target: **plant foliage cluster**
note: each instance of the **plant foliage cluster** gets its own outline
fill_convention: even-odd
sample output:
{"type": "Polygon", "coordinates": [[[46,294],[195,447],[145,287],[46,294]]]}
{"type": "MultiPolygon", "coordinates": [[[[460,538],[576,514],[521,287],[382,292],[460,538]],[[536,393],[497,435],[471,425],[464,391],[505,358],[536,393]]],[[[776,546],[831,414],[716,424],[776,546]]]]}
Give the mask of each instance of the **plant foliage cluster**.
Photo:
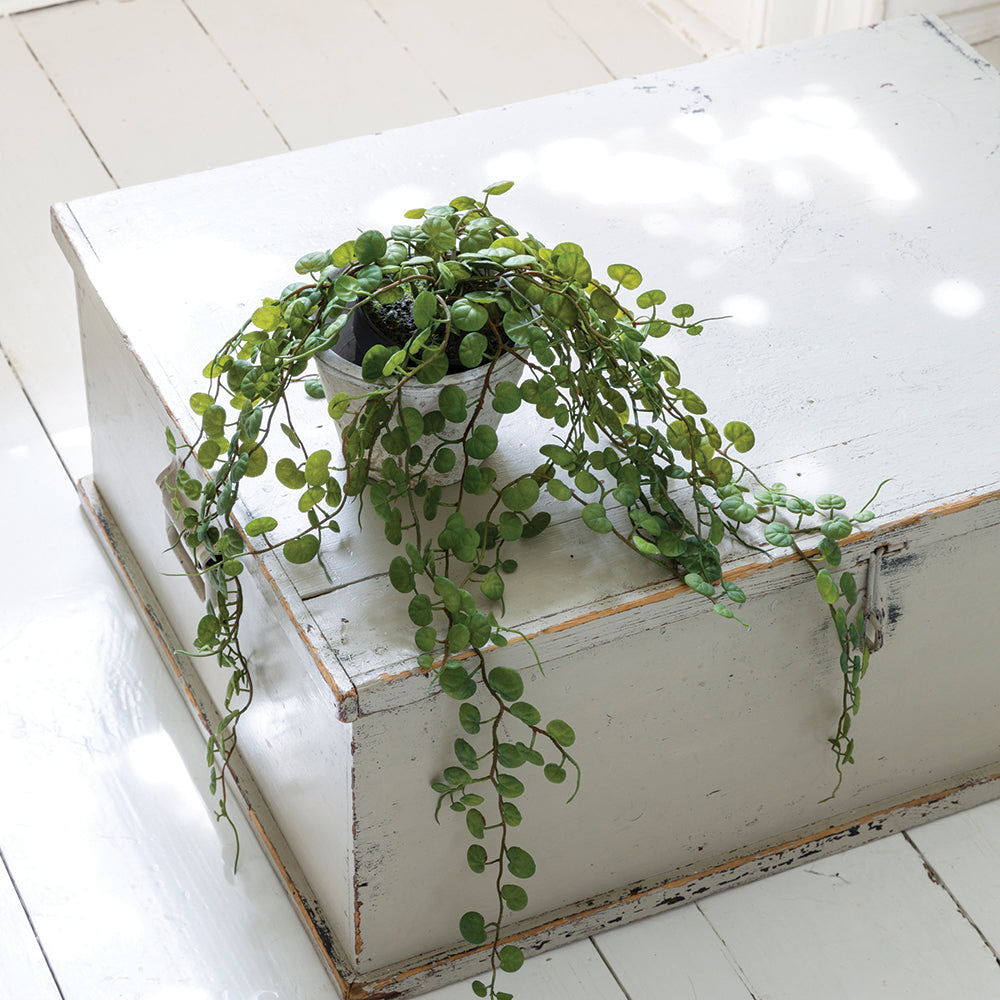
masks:
{"type": "Polygon", "coordinates": [[[580,780],[571,725],[560,719],[542,720],[517,671],[495,663],[512,633],[502,617],[503,599],[517,566],[513,544],[542,534],[551,523],[542,496],[577,508],[584,531],[612,536],[637,557],[656,562],[706,599],[721,619],[737,619],[746,595],[724,576],[719,546],[728,537],[743,539],[754,525],[774,548],[795,551],[812,569],[839,641],[844,703],[831,743],[838,783],[854,752],[850,729],[869,658],[855,576],[839,569],[842,542],[874,515],[867,504],[851,515],[838,494],[803,499],[779,483],[762,483],[743,460],[755,443],[752,428],[737,419],[718,426],[659,342],[669,334],[700,335],[704,326],[687,303],[669,306],[665,290],[646,287],[636,267],[618,262],[598,276],[580,245],[564,241],[550,248],[494,215],[490,202],[511,185],[491,185],[481,199],[459,196],[446,205],[413,211],[387,234],[369,230],[329,251],[308,254],[296,263],[299,280],[263,303],[204,368],[209,387],[190,399],[201,433],[190,445],[168,441],[178,458],[174,506],[182,538],[199,554],[210,597],[194,645],[231,673],[224,715],[208,746],[212,790],[219,795],[219,818],[227,818],[225,779],[240,718],[252,698],[251,662],[241,646],[242,574],[248,553],[278,549],[291,564],[321,559],[323,536],[360,504],[370,505],[396,551],[387,568],[392,586],[407,603],[417,661],[445,695],[457,701],[461,735],[454,742],[454,761],[432,782],[438,805],[462,814],[470,839],[465,863],[491,883],[492,911],[464,913],[458,927],[468,944],[490,949],[490,977],[473,985],[476,996],[505,1000],[497,977],[522,965],[522,951],[502,938],[506,916],[529,905],[525,883],[535,873],[535,859],[516,842],[527,770],[536,767],[551,784],[577,790],[580,780]],[[373,346],[360,362],[367,389],[359,395],[333,394],[326,407],[343,428],[341,449],[308,450],[295,429],[286,397],[296,382],[321,395],[307,368],[314,355],[332,348],[358,308],[405,303],[415,331],[406,343],[373,346]],[[537,465],[504,479],[493,462],[499,435],[480,418],[488,411],[509,413],[532,407],[552,431],[539,445],[537,465]],[[232,513],[243,481],[268,471],[296,497],[301,521],[289,527],[264,514],[241,526],[232,513]],[[446,379],[450,357],[483,372],[482,387],[472,396],[446,379]],[[441,387],[429,413],[407,403],[409,384],[441,387]],[[494,377],[498,362],[511,353],[524,363],[520,382],[494,377]],[[283,434],[296,454],[269,461],[269,440],[283,434]],[[435,485],[434,474],[453,477],[454,486],[435,485]]]}

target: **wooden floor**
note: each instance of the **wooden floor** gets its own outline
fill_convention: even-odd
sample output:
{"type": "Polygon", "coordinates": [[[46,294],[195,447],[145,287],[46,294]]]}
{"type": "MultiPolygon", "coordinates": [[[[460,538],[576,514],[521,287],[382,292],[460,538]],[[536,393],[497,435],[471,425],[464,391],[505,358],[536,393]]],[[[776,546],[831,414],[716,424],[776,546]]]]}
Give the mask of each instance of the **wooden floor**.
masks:
{"type": "MultiPolygon", "coordinates": [[[[500,6],[463,0],[81,0],[0,18],[0,303],[0,471],[3,538],[0,595],[0,997],[15,1000],[172,1000],[324,998],[336,996],[276,880],[248,832],[239,875],[230,875],[228,835],[214,823],[204,787],[202,740],[79,512],[72,481],[89,472],[89,442],[70,273],[48,231],[47,205],[100,191],[695,61],[700,57],[636,0],[508,0],[500,6]]],[[[831,1000],[875,998],[1000,998],[1000,804],[988,805],[529,960],[514,984],[519,1000],[831,1000]]],[[[437,1000],[471,996],[461,984],[432,995],[437,1000]]],[[[979,47],[988,58],[1000,60],[1000,41],[979,47]]]]}

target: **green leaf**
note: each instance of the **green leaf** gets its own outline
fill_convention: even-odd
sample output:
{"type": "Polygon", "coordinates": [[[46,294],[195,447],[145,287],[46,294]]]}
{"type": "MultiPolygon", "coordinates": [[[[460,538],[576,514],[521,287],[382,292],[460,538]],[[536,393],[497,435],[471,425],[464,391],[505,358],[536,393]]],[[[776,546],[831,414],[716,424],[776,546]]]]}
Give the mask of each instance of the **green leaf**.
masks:
{"type": "Polygon", "coordinates": [[[524,786],[522,782],[512,775],[502,773],[497,775],[496,780],[496,785],[498,793],[505,798],[515,798],[524,793],[524,786]]]}
{"type": "Polygon", "coordinates": [[[517,718],[528,726],[535,726],[541,721],[541,715],[538,709],[532,704],[522,701],[516,701],[510,708],[510,712],[517,718]]]}
{"type": "Polygon", "coordinates": [[[309,534],[288,541],[284,544],[282,550],[284,558],[289,562],[295,564],[304,564],[309,562],[318,554],[320,547],[320,541],[316,535],[309,534]]]}
{"type": "Polygon", "coordinates": [[[256,537],[274,530],[278,524],[277,520],[269,516],[263,516],[254,519],[247,523],[244,530],[251,537],[256,537]]]}
{"type": "Polygon", "coordinates": [[[466,823],[469,833],[477,839],[482,839],[485,834],[485,819],[482,813],[476,809],[470,809],[466,815],[466,823]]]}
{"type": "Polygon", "coordinates": [[[826,521],[822,524],[820,529],[824,536],[834,541],[839,541],[849,536],[853,532],[853,527],[850,520],[845,517],[839,515],[826,521]]]}
{"type": "Polygon", "coordinates": [[[207,437],[211,438],[223,436],[225,431],[226,418],[227,414],[224,407],[214,403],[202,413],[202,427],[207,437]]]}
{"type": "Polygon", "coordinates": [[[691,572],[685,575],[684,582],[690,589],[704,596],[709,597],[714,596],[714,587],[699,574],[691,572]]]}
{"type": "Polygon", "coordinates": [[[409,561],[406,557],[399,555],[390,560],[389,575],[391,585],[400,593],[410,593],[414,588],[414,574],[409,561]]]}
{"type": "MultiPolygon", "coordinates": [[[[523,951],[518,947],[514,945],[505,945],[499,949],[497,955],[499,967],[505,972],[510,973],[517,972],[522,966],[524,962],[524,958],[523,951]]],[[[502,1000],[502,993],[497,993],[497,1000],[502,1000]]]]}
{"type": "Polygon", "coordinates": [[[556,269],[560,274],[579,285],[584,286],[588,285],[592,279],[592,271],[590,265],[582,253],[577,250],[572,250],[560,252],[558,247],[553,250],[553,262],[556,269]]]}
{"type": "Polygon", "coordinates": [[[567,774],[564,768],[552,762],[545,764],[544,771],[545,778],[553,783],[558,784],[562,783],[566,780],[567,774]]]}
{"type": "Polygon", "coordinates": [[[417,629],[414,638],[415,644],[419,650],[429,653],[434,649],[437,644],[437,634],[435,629],[429,625],[425,625],[417,629]]]}
{"type": "Polygon", "coordinates": [[[506,849],[508,869],[512,875],[523,880],[535,875],[536,866],[532,857],[527,851],[515,846],[506,849]]]}
{"type": "Polygon", "coordinates": [[[756,507],[744,501],[742,493],[724,498],[721,504],[721,511],[732,519],[740,523],[747,524],[753,521],[757,514],[756,507]]]}
{"type": "Polygon", "coordinates": [[[618,263],[610,265],[607,269],[607,274],[612,280],[617,282],[627,289],[633,290],[639,287],[642,282],[642,275],[638,270],[630,265],[618,263]]]}
{"type": "Polygon", "coordinates": [[[473,945],[479,945],[486,942],[487,936],[484,917],[480,913],[473,911],[469,911],[462,916],[459,923],[460,934],[464,940],[473,945]]]}
{"type": "Polygon", "coordinates": [[[422,414],[414,407],[403,407],[400,413],[400,421],[405,430],[409,443],[413,444],[417,443],[424,434],[424,420],[422,414]]]}
{"type": "Polygon", "coordinates": [[[766,540],[773,545],[781,547],[789,547],[794,545],[794,540],[791,530],[788,525],[781,522],[773,522],[766,527],[764,532],[766,540]]]}
{"type": "MultiPolygon", "coordinates": [[[[450,310],[451,321],[454,328],[464,332],[475,332],[481,330],[486,323],[489,315],[487,309],[482,305],[466,297],[462,297],[451,305],[450,310]]],[[[472,368],[480,362],[477,360],[468,365],[463,358],[463,363],[472,368]]],[[[480,360],[483,352],[479,351],[480,360]]]]}
{"type": "Polygon", "coordinates": [[[190,398],[189,403],[190,407],[195,414],[199,415],[203,415],[206,410],[216,402],[210,394],[199,392],[193,394],[190,398]]]}
{"type": "Polygon", "coordinates": [[[516,702],[524,692],[524,683],[519,673],[515,670],[506,667],[498,666],[489,671],[487,678],[490,688],[506,702],[516,702]]]}
{"type": "Polygon", "coordinates": [[[829,566],[835,568],[840,564],[842,556],[841,550],[835,541],[824,536],[818,543],[818,548],[821,554],[826,560],[829,566]]]}
{"type": "Polygon", "coordinates": [[[350,396],[345,392],[340,392],[331,397],[328,403],[328,412],[331,417],[336,420],[344,416],[350,406],[351,400],[350,396]]]}
{"type": "Polygon", "coordinates": [[[307,484],[305,474],[300,470],[292,459],[286,457],[278,460],[274,469],[275,476],[281,484],[295,492],[307,484]]]}
{"type": "Polygon", "coordinates": [[[332,458],[330,450],[320,449],[309,455],[305,463],[304,474],[306,483],[312,486],[324,486],[329,478],[329,464],[332,458]]]}
{"type": "Polygon", "coordinates": [[[841,595],[836,583],[828,570],[824,568],[817,575],[817,587],[821,597],[827,604],[833,605],[838,601],[841,595]]]}
{"type": "Polygon", "coordinates": [[[459,359],[462,365],[469,369],[475,368],[482,363],[484,354],[488,344],[486,337],[476,332],[471,332],[462,338],[459,348],[459,359]]]}
{"type": "Polygon", "coordinates": [[[733,443],[736,450],[741,453],[745,453],[753,448],[755,443],[755,437],[751,428],[745,423],[738,421],[730,421],[723,429],[723,433],[727,440],[733,443]]]}
{"type": "Polygon", "coordinates": [[[598,286],[591,292],[590,299],[591,306],[597,314],[600,319],[607,321],[613,320],[617,316],[619,307],[617,302],[607,290],[602,287],[598,286]]]}
{"type": "Polygon", "coordinates": [[[525,477],[510,484],[501,491],[500,498],[502,503],[509,511],[525,511],[538,501],[540,491],[537,482],[529,477],[525,477]]]}
{"type": "Polygon", "coordinates": [[[841,496],[834,494],[824,494],[816,499],[815,506],[820,509],[834,510],[843,509],[846,505],[846,500],[841,496]]]}
{"type": "Polygon", "coordinates": [[[855,604],[858,596],[857,584],[853,575],[849,572],[843,572],[840,577],[840,588],[849,605],[855,604]]]}
{"type": "Polygon", "coordinates": [[[491,427],[485,424],[478,424],[465,441],[465,450],[470,457],[476,460],[484,460],[495,452],[499,442],[496,431],[491,427]]]}
{"type": "Polygon", "coordinates": [[[443,387],[438,396],[438,406],[445,419],[454,423],[459,423],[465,421],[467,414],[467,396],[462,388],[454,384],[443,387]]]}
{"type": "Polygon", "coordinates": [[[502,801],[500,808],[504,821],[508,826],[513,827],[520,825],[522,818],[520,811],[514,803],[509,801],[502,801]]]}
{"type": "Polygon", "coordinates": [[[561,720],[555,719],[550,721],[546,727],[546,731],[551,738],[559,745],[564,748],[572,745],[575,741],[575,734],[573,729],[568,724],[561,720]]]}
{"type": "Polygon", "coordinates": [[[461,666],[446,666],[439,672],[439,683],[444,693],[457,700],[465,700],[473,696],[476,690],[476,683],[461,666]]]}
{"type": "MultiPolygon", "coordinates": [[[[528,897],[526,892],[521,886],[513,884],[506,884],[501,887],[500,893],[507,905],[511,910],[518,911],[524,909],[528,903],[528,897]]],[[[505,970],[508,971],[517,971],[515,970],[505,970]]]]}
{"type": "Polygon", "coordinates": [[[490,600],[500,600],[504,592],[504,581],[496,572],[492,571],[485,576],[480,584],[480,590],[485,597],[490,600]]]}
{"type": "Polygon", "coordinates": [[[278,305],[273,304],[261,306],[257,308],[252,315],[251,322],[262,331],[269,332],[275,330],[281,321],[281,311],[278,305]]]}
{"type": "Polygon", "coordinates": [[[387,243],[383,234],[375,230],[369,230],[359,235],[354,242],[354,254],[359,263],[363,265],[370,265],[385,255],[387,248],[387,243]]]}
{"type": "Polygon", "coordinates": [[[462,727],[469,735],[474,735],[478,733],[482,724],[479,709],[470,703],[464,702],[459,709],[459,720],[462,727]]]}
{"type": "Polygon", "coordinates": [[[494,394],[492,402],[493,409],[499,413],[511,413],[518,409],[522,401],[522,397],[520,391],[515,383],[508,381],[501,381],[494,388],[494,394]]]}
{"type": "Polygon", "coordinates": [[[586,505],[582,508],[581,515],[583,521],[586,526],[597,533],[608,533],[613,531],[613,525],[607,517],[605,509],[601,503],[591,503],[586,505]]]}
{"type": "Polygon", "coordinates": [[[487,853],[485,848],[479,844],[471,844],[467,851],[467,862],[468,866],[474,873],[484,873],[487,860],[487,853]]]}

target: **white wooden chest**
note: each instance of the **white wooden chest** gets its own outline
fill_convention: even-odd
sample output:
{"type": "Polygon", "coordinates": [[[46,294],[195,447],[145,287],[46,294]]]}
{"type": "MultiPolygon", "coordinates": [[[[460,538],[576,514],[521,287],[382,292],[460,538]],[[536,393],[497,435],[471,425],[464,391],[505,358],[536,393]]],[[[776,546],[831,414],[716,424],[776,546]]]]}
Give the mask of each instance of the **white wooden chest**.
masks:
{"type": "MultiPolygon", "coordinates": [[[[299,255],[506,176],[517,180],[502,213],[547,241],[578,240],[595,262],[628,261],[705,315],[731,314],[699,338],[664,345],[716,414],[755,426],[757,465],[806,494],[836,489],[858,507],[887,475],[876,518],[847,551],[861,581],[877,567],[885,646],[873,657],[855,730],[857,761],[834,800],[830,736],[838,713],[839,669],[830,625],[807,568],[793,559],[732,555],[753,631],[721,623],[704,602],[571,520],[520,552],[520,588],[508,597],[507,619],[532,637],[546,667],[542,678],[519,643],[497,657],[523,671],[532,702],[575,726],[584,785],[569,807],[547,788],[528,787],[520,840],[540,859],[530,906],[509,934],[531,952],[1000,794],[995,574],[1000,541],[1000,481],[996,341],[1000,311],[1000,76],[933,19],[915,18],[85,199],[54,208],[55,231],[75,269],[94,444],[94,476],[81,493],[199,715],[213,718],[225,679],[212,663],[182,656],[204,607],[169,546],[159,478],[170,465],[163,429],[188,438],[195,426],[186,404],[216,346],[265,296],[283,288],[299,255]]],[[[483,904],[481,882],[462,865],[467,836],[461,821],[434,822],[430,782],[451,760],[455,703],[432,692],[412,660],[410,624],[386,577],[386,542],[352,526],[324,554],[330,580],[262,556],[251,570],[255,704],[241,725],[241,785],[256,823],[346,997],[396,997],[474,973],[485,955],[459,941],[457,916],[483,904]]],[[[520,412],[506,419],[501,462],[532,469],[541,430],[520,412]]],[[[296,416],[316,447],[333,434],[323,405],[302,395],[296,416]]],[[[243,517],[278,501],[275,486],[255,480],[243,517]]]]}

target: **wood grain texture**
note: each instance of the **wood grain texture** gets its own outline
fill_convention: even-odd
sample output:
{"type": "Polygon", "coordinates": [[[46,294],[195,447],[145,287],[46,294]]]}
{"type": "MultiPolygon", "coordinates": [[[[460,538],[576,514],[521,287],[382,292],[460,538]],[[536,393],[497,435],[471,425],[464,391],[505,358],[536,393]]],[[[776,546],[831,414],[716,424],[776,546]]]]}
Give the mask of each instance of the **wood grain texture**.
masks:
{"type": "MultiPolygon", "coordinates": [[[[580,941],[556,952],[528,959],[515,976],[501,975],[499,988],[514,992],[518,1000],[629,1000],[618,984],[592,944],[587,941],[580,941]]],[[[426,994],[424,1000],[468,1000],[473,995],[467,981],[439,989],[426,994]]]]}
{"type": "Polygon", "coordinates": [[[293,149],[453,115],[456,111],[424,69],[415,60],[404,44],[366,0],[340,0],[336,3],[317,4],[311,0],[293,0],[282,4],[279,13],[272,3],[235,0],[188,0],[188,5],[241,78],[245,82],[293,149]]]}
{"type": "Polygon", "coordinates": [[[948,895],[929,878],[925,867],[900,836],[872,843],[849,853],[822,860],[698,904],[739,967],[755,996],[765,995],[772,1000],[841,1000],[846,996],[939,1000],[945,996],[1000,997],[1000,968],[971,925],[958,912],[948,895]]]}
{"type": "Polygon", "coordinates": [[[3,513],[20,526],[5,539],[0,587],[0,671],[7,695],[0,702],[0,736],[5,762],[0,771],[0,848],[66,998],[112,997],[135,1000],[156,991],[217,995],[231,989],[250,996],[270,991],[298,1000],[337,996],[249,827],[235,814],[244,845],[239,875],[232,876],[232,839],[215,820],[206,796],[204,743],[151,642],[80,517],[77,496],[5,362],[0,365],[0,416],[4,429],[0,458],[4,473],[3,513]]]}
{"type": "Polygon", "coordinates": [[[0,18],[0,69],[4,93],[17,98],[0,101],[0,162],[4,181],[0,186],[0,214],[8,237],[0,241],[0,271],[5,303],[0,342],[30,396],[46,431],[55,439],[63,458],[78,476],[90,470],[89,438],[72,278],[48,228],[48,207],[53,201],[90,195],[112,188],[114,184],[17,30],[13,18],[0,18]]]}
{"type": "Polygon", "coordinates": [[[173,0],[133,0],[127,3],[84,2],[19,15],[16,23],[118,185],[134,184],[285,151],[287,147],[257,103],[186,8],[173,0]],[[79,59],[81,49],[87,52],[86,60],[79,59]]]}
{"type": "Polygon", "coordinates": [[[942,880],[951,894],[957,899],[963,910],[996,952],[1000,953],[1000,803],[989,803],[912,831],[908,835],[936,877],[942,880]]]}
{"type": "Polygon", "coordinates": [[[713,1000],[753,1000],[733,958],[697,906],[689,906],[679,910],[595,935],[593,941],[631,1000],[658,1000],[667,996],[673,1000],[696,1000],[703,997],[713,1000]]]}
{"type": "Polygon", "coordinates": [[[488,4],[471,4],[456,0],[426,0],[418,5],[405,0],[373,0],[373,5],[399,40],[457,110],[463,112],[503,105],[548,94],[553,94],[611,80],[613,75],[568,23],[546,3],[529,0],[512,0],[504,5],[502,17],[488,4]]]}
{"type": "Polygon", "coordinates": [[[5,867],[0,858],[0,940],[3,944],[0,956],[0,1000],[21,1000],[29,997],[33,1000],[60,1000],[60,995],[35,934],[5,867]]]}

